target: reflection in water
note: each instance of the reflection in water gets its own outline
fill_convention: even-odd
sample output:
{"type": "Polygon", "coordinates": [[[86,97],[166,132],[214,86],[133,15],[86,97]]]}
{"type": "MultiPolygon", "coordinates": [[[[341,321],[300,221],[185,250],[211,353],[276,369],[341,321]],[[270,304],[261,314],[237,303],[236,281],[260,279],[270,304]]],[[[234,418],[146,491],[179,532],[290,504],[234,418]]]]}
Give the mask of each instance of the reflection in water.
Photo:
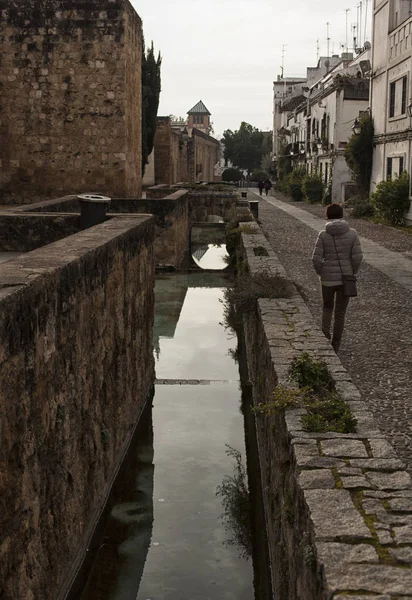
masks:
{"type": "Polygon", "coordinates": [[[192,255],[195,262],[201,269],[222,270],[228,267],[227,259],[228,255],[225,244],[192,244],[192,255]]]}
{"type": "Polygon", "coordinates": [[[116,490],[114,504],[101,546],[83,594],[72,596],[74,600],[265,600],[270,597],[254,593],[252,555],[252,533],[246,521],[251,512],[247,478],[241,455],[245,456],[245,435],[242,416],[239,412],[239,373],[232,356],[238,341],[221,326],[224,289],[229,283],[227,274],[198,272],[161,275],[156,284],[156,311],[154,339],[157,379],[153,413],[155,444],[153,454],[152,411],[148,413],[149,423],[138,436],[139,450],[134,453],[123,478],[123,486],[116,490]]]}
{"type": "Polygon", "coordinates": [[[225,476],[221,484],[217,488],[216,495],[222,497],[222,504],[224,511],[222,518],[226,531],[230,537],[224,542],[230,546],[237,546],[241,556],[247,559],[251,558],[252,554],[251,508],[250,496],[247,483],[247,477],[246,470],[242,463],[242,457],[240,452],[226,444],[227,449],[226,454],[235,460],[234,473],[232,476],[225,476]]]}
{"type": "MultiPolygon", "coordinates": [[[[123,465],[112,494],[115,499],[104,533],[103,541],[97,551],[93,566],[80,600],[135,600],[138,591],[151,539],[153,523],[153,480],[154,476],[153,449],[152,405],[148,402],[137,429],[135,440],[123,465]]],[[[80,597],[76,595],[73,600],[80,597]]]]}

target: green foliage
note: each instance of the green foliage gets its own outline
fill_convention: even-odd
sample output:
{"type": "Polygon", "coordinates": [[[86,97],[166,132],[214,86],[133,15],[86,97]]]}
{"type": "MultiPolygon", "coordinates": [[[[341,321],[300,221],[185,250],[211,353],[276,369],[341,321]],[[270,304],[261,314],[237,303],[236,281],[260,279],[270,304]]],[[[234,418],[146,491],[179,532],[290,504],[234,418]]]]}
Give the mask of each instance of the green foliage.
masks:
{"type": "Polygon", "coordinates": [[[261,180],[265,181],[265,180],[269,178],[269,176],[267,172],[259,169],[253,171],[250,177],[251,181],[257,182],[261,180]]]}
{"type": "Polygon", "coordinates": [[[302,428],[307,431],[316,432],[332,431],[342,433],[355,433],[357,422],[348,405],[340,397],[335,390],[335,383],[323,360],[315,360],[307,353],[303,353],[293,360],[289,371],[290,379],[298,385],[298,389],[280,385],[276,387],[270,402],[260,404],[254,410],[255,412],[270,415],[282,413],[286,409],[301,407],[306,408],[306,414],[301,417],[302,428]]]}
{"type": "Polygon", "coordinates": [[[247,483],[247,479],[246,470],[242,463],[241,453],[226,444],[226,454],[235,460],[234,472],[233,476],[225,476],[221,485],[217,486],[216,495],[221,497],[224,513],[221,518],[230,537],[226,543],[230,546],[237,546],[240,551],[241,556],[246,559],[252,556],[251,501],[247,483]]]}
{"type": "Polygon", "coordinates": [[[324,188],[322,179],[320,175],[316,173],[311,175],[307,174],[304,178],[302,184],[302,188],[304,196],[306,201],[312,204],[318,203],[322,202],[324,188]]]}
{"type": "Polygon", "coordinates": [[[303,193],[302,186],[303,180],[306,176],[306,168],[303,166],[301,166],[296,168],[287,176],[286,181],[286,189],[287,193],[291,196],[294,201],[303,201],[303,193]]]}
{"type": "Polygon", "coordinates": [[[237,182],[243,180],[243,172],[238,169],[232,167],[224,170],[222,174],[222,180],[228,182],[237,182]]]}
{"type": "Polygon", "coordinates": [[[272,415],[280,414],[285,410],[304,406],[307,401],[307,390],[303,390],[285,386],[278,384],[275,388],[270,402],[266,403],[260,403],[251,410],[257,414],[272,415]]]}
{"type": "Polygon", "coordinates": [[[153,149],[156,127],[158,109],[161,87],[161,67],[162,59],[160,53],[155,59],[153,41],[150,48],[146,52],[143,38],[142,65],[142,174],[144,174],[145,167],[148,162],[148,158],[153,149]]]}
{"type": "Polygon", "coordinates": [[[365,113],[360,118],[360,133],[352,135],[345,150],[345,159],[361,195],[366,196],[369,194],[370,181],[372,171],[373,149],[374,125],[373,120],[369,113],[365,113]]]}
{"type": "Polygon", "coordinates": [[[394,179],[380,182],[371,197],[371,201],[375,208],[377,216],[382,218],[392,225],[397,226],[404,225],[404,213],[410,207],[409,192],[409,178],[408,173],[404,172],[394,179]]]}
{"type": "Polygon", "coordinates": [[[262,157],[270,151],[271,140],[271,136],[270,132],[264,132],[243,121],[239,129],[234,131],[230,130],[226,130],[223,134],[224,154],[225,159],[230,161],[239,168],[247,170],[249,173],[254,170],[260,168],[262,157]]]}
{"type": "Polygon", "coordinates": [[[279,147],[278,160],[278,186],[281,191],[287,193],[287,188],[283,189],[282,190],[283,186],[287,186],[287,177],[292,170],[292,165],[290,153],[287,152],[287,148],[288,146],[284,140],[282,140],[279,147]]]}
{"type": "Polygon", "coordinates": [[[359,196],[352,196],[346,204],[351,207],[351,216],[355,218],[370,217],[374,216],[375,212],[375,208],[373,204],[369,200],[369,198],[357,195],[359,196]]]}
{"type": "Polygon", "coordinates": [[[322,205],[326,206],[332,203],[332,181],[330,180],[328,184],[324,187],[324,192],[322,200],[322,205]]]}
{"type": "Polygon", "coordinates": [[[355,433],[357,422],[346,402],[341,399],[336,393],[332,393],[311,402],[306,405],[307,412],[301,419],[303,429],[312,432],[324,432],[331,431],[339,433],[355,433]]]}
{"type": "Polygon", "coordinates": [[[292,361],[289,371],[289,378],[301,388],[305,388],[310,390],[317,395],[335,390],[335,383],[324,360],[314,360],[308,352],[303,352],[292,361]]]}

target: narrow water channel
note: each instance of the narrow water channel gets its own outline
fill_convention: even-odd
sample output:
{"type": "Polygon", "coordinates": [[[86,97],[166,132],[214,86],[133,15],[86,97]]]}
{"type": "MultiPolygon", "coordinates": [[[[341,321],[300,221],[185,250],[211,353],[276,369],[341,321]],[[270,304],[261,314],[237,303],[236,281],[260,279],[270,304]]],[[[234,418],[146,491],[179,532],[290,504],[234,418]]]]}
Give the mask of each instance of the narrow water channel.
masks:
{"type": "Polygon", "coordinates": [[[252,537],[245,451],[245,424],[242,408],[238,366],[234,360],[237,338],[222,325],[224,290],[230,282],[230,276],[223,273],[199,272],[161,275],[157,277],[154,340],[156,363],[156,381],[153,405],[146,408],[136,436],[136,443],[129,453],[113,494],[114,499],[105,530],[86,584],[78,598],[85,600],[264,600],[270,596],[262,591],[261,575],[256,576],[259,546],[252,537]],[[253,579],[260,582],[255,592],[253,579]]]}

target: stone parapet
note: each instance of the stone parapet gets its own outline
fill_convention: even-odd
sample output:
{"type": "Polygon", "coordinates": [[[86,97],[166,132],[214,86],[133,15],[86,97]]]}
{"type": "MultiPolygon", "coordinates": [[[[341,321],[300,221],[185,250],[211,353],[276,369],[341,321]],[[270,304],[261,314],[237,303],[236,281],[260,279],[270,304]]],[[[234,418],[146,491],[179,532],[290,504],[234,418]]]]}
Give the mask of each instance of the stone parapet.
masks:
{"type": "MultiPolygon", "coordinates": [[[[269,402],[276,384],[289,385],[288,370],[292,360],[303,351],[324,360],[336,383],[336,388],[347,402],[357,420],[357,429],[355,434],[325,433],[311,433],[303,430],[301,420],[304,409],[287,410],[285,415],[257,416],[257,430],[275,597],[285,600],[363,600],[412,598],[412,487],[409,473],[377,426],[372,414],[326,339],[314,321],[304,301],[297,292],[291,299],[260,299],[257,314],[244,317],[244,325],[249,373],[252,383],[255,404],[269,402]]],[[[257,224],[250,224],[257,234],[242,234],[242,249],[251,273],[255,274],[262,270],[288,276],[257,224]],[[255,256],[253,249],[256,245],[266,248],[268,256],[255,256]]]]}
{"type": "Polygon", "coordinates": [[[154,218],[146,215],[129,218],[116,218],[4,263],[0,267],[0,566],[1,596],[3,600],[52,600],[63,597],[73,574],[84,558],[91,534],[104,506],[109,491],[129,444],[141,412],[150,393],[154,378],[152,335],[154,303],[154,218]]]}

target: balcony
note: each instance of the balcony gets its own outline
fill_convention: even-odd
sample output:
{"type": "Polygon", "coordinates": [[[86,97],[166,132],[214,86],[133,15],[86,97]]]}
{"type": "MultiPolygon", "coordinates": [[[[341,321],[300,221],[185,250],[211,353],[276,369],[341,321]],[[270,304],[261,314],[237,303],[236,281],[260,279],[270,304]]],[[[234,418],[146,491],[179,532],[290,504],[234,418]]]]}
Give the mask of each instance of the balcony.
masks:
{"type": "Polygon", "coordinates": [[[389,34],[389,59],[392,60],[400,56],[406,52],[412,52],[412,16],[411,16],[394,30],[389,34]]]}

